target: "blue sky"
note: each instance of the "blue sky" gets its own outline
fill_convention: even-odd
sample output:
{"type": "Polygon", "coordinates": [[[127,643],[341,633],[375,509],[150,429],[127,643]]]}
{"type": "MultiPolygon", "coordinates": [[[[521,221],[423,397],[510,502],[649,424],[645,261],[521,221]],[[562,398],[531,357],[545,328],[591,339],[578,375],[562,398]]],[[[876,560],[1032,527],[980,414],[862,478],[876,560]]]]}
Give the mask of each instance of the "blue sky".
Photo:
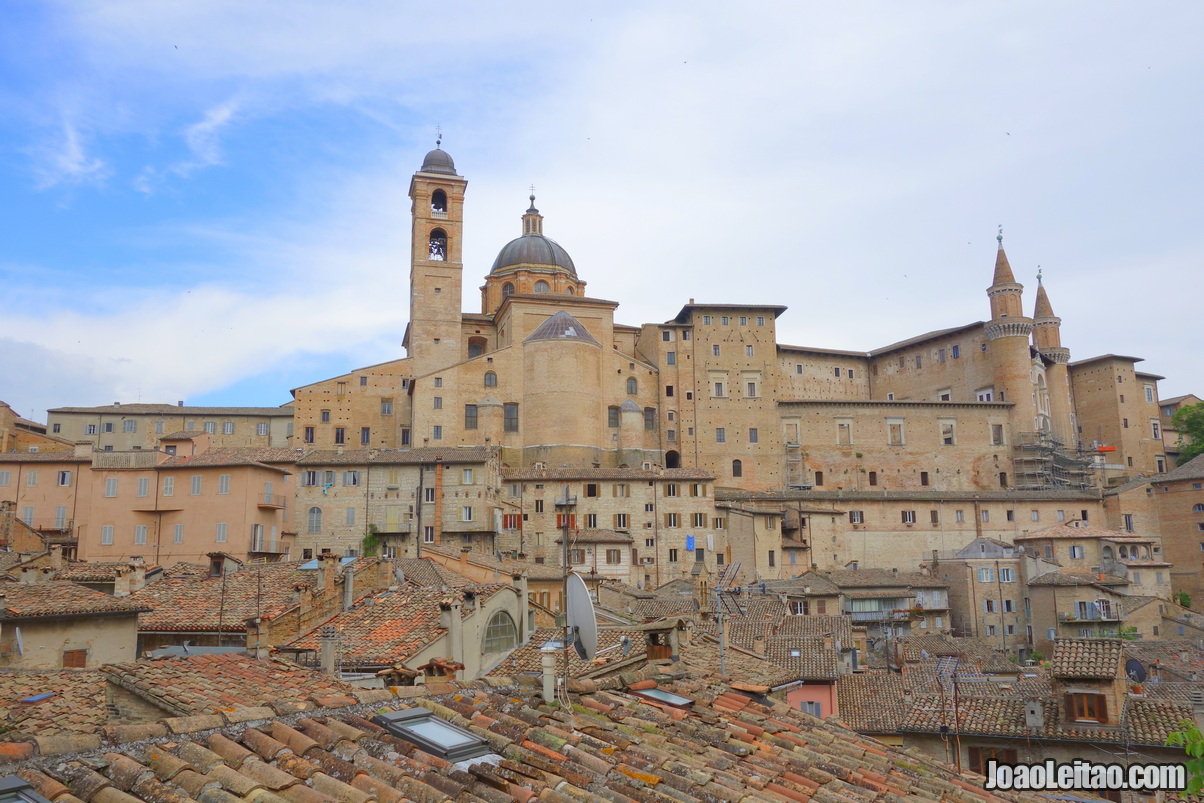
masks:
{"type": "Polygon", "coordinates": [[[569,249],[592,295],[620,301],[619,320],[632,324],[669,319],[687,300],[787,304],[778,332],[781,342],[868,350],[920,332],[984,319],[998,223],[1030,306],[1039,264],[1074,358],[1110,352],[1146,357],[1140,368],[1166,376],[1162,396],[1204,391],[1200,354],[1202,99],[1204,5],[1177,3],[729,3],[497,4],[80,1],[6,6],[0,33],[0,278],[5,289],[0,344],[7,368],[0,395],[23,415],[44,420],[46,407],[138,401],[260,405],[287,402],[289,388],[399,355],[407,314],[408,182],[441,125],[460,172],[467,177],[465,310],[479,310],[478,286],[500,246],[517,234],[529,184],[535,183],[547,233],[569,249]]]}

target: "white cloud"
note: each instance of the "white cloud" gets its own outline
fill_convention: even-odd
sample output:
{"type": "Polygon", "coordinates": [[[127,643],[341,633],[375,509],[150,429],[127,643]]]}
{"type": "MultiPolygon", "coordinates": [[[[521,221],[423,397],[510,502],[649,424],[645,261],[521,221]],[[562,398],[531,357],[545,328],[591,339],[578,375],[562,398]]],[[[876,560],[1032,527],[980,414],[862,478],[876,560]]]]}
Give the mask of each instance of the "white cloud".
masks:
{"type": "Polygon", "coordinates": [[[241,105],[238,99],[230,99],[209,109],[200,120],[185,127],[180,134],[190,153],[190,158],[178,161],[161,169],[146,165],[133,182],[134,189],[150,195],[168,175],[186,179],[197,170],[222,164],[221,134],[228,127],[241,105]]]}
{"type": "Polygon", "coordinates": [[[61,126],[61,136],[34,149],[36,184],[40,190],[64,185],[101,184],[110,176],[110,170],[104,159],[88,155],[83,137],[72,122],[64,120],[61,126]]]}

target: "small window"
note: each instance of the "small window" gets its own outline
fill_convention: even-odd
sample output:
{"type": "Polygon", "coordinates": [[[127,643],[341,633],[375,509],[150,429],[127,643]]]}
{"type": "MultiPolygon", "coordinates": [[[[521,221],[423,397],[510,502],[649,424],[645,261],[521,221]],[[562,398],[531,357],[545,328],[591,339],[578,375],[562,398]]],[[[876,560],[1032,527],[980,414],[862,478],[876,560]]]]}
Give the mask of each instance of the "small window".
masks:
{"type": "Polygon", "coordinates": [[[519,405],[516,403],[506,403],[504,406],[504,432],[519,432],[519,405]]]}
{"type": "Polygon", "coordinates": [[[916,514],[914,510],[905,510],[901,512],[901,520],[903,524],[914,524],[916,521],[916,514]]]}
{"type": "Polygon", "coordinates": [[[717,357],[720,356],[720,344],[713,344],[712,347],[713,356],[717,357]]]}
{"type": "Polygon", "coordinates": [[[878,486],[878,476],[876,471],[868,471],[868,482],[870,486],[878,486]]]}
{"type": "Polygon", "coordinates": [[[716,443],[725,443],[726,441],[725,428],[721,427],[716,429],[715,433],[716,443]]]}
{"type": "Polygon", "coordinates": [[[628,379],[626,385],[628,395],[631,396],[637,395],[638,391],[638,381],[633,377],[628,379]]]}
{"type": "Polygon", "coordinates": [[[929,473],[925,471],[920,472],[920,482],[921,486],[929,486],[929,473]]]}
{"type": "Polygon", "coordinates": [[[549,293],[551,290],[549,283],[545,281],[541,280],[535,283],[534,288],[534,292],[538,294],[549,293]]]}
{"type": "Polygon", "coordinates": [[[742,461],[738,459],[732,461],[732,477],[742,477],[742,461]]]}
{"type": "Polygon", "coordinates": [[[666,365],[676,365],[676,357],[675,352],[669,350],[666,354],[666,365]]]}
{"type": "Polygon", "coordinates": [[[484,381],[483,383],[485,387],[497,387],[497,374],[491,371],[484,374],[484,381]]]}
{"type": "Polygon", "coordinates": [[[671,332],[668,330],[664,330],[662,333],[662,338],[663,342],[670,342],[672,338],[671,337],[671,332]]]}
{"type": "Polygon", "coordinates": [[[62,657],[62,668],[77,668],[82,669],[87,667],[87,649],[74,649],[64,651],[62,657]]]}
{"type": "Polygon", "coordinates": [[[322,528],[322,509],[316,506],[309,508],[307,516],[307,532],[310,534],[316,534],[321,532],[322,528]]]}
{"type": "Polygon", "coordinates": [[[466,404],[464,407],[464,426],[466,430],[474,430],[478,428],[478,406],[474,404],[466,404]]]}

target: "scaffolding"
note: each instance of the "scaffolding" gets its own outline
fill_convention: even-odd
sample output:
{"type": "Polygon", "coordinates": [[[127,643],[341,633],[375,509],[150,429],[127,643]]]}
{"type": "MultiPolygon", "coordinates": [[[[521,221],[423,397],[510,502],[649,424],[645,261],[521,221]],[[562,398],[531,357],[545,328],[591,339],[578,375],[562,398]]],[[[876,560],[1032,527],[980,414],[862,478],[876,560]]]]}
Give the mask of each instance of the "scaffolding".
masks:
{"type": "Polygon", "coordinates": [[[1078,447],[1069,446],[1047,431],[1017,433],[1013,452],[1014,470],[1014,489],[1028,491],[1055,490],[1072,490],[1087,491],[1094,487],[1095,464],[1089,453],[1078,447]]]}

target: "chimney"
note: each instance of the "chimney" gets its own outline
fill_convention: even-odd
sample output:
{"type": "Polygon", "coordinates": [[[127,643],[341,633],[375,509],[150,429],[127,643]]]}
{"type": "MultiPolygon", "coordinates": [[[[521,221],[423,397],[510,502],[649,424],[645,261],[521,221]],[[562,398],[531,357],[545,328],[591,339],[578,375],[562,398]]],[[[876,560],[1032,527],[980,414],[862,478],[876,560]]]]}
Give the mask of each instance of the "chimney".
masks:
{"type": "Polygon", "coordinates": [[[465,546],[461,548],[459,556],[459,566],[461,570],[465,570],[467,567],[468,559],[468,555],[471,550],[471,547],[465,546]]]}
{"type": "Polygon", "coordinates": [[[353,607],[355,590],[354,579],[354,562],[348,562],[343,568],[343,578],[344,582],[343,589],[343,611],[349,610],[353,607]]]}
{"type": "Polygon", "coordinates": [[[318,556],[316,591],[326,595],[333,595],[335,586],[335,576],[338,564],[338,556],[331,553],[323,553],[318,556]]]}
{"type": "Polygon", "coordinates": [[[183,407],[184,406],[184,402],[183,400],[179,400],[177,403],[178,408],[179,407],[183,407]]]}
{"type": "Polygon", "coordinates": [[[445,598],[441,604],[441,625],[446,629],[451,661],[464,665],[465,659],[463,640],[462,599],[458,593],[454,593],[451,597],[445,598]]]}
{"type": "Polygon", "coordinates": [[[59,545],[51,545],[49,548],[49,564],[52,569],[56,571],[60,570],[62,567],[62,547],[59,545]]]}
{"type": "Polygon", "coordinates": [[[322,673],[332,676],[336,676],[336,662],[337,636],[334,627],[326,624],[322,629],[320,637],[320,669],[322,673]]]}
{"type": "Polygon", "coordinates": [[[1190,698],[1194,723],[1197,728],[1204,729],[1204,691],[1197,689],[1191,691],[1190,698]]]}
{"type": "Polygon", "coordinates": [[[754,639],[752,645],[753,651],[760,655],[765,655],[766,641],[763,639],[754,639]]]}
{"type": "Polygon", "coordinates": [[[551,645],[542,647],[541,654],[542,678],[543,682],[542,695],[545,702],[550,703],[555,702],[555,674],[557,655],[557,649],[551,645]]]}
{"type": "Polygon", "coordinates": [[[523,570],[512,575],[513,586],[518,590],[519,614],[518,621],[519,643],[525,643],[528,636],[528,626],[529,594],[527,572],[523,570]]]}
{"type": "Polygon", "coordinates": [[[115,570],[113,589],[112,593],[114,597],[124,597],[130,595],[130,570],[127,566],[115,570]]]}

